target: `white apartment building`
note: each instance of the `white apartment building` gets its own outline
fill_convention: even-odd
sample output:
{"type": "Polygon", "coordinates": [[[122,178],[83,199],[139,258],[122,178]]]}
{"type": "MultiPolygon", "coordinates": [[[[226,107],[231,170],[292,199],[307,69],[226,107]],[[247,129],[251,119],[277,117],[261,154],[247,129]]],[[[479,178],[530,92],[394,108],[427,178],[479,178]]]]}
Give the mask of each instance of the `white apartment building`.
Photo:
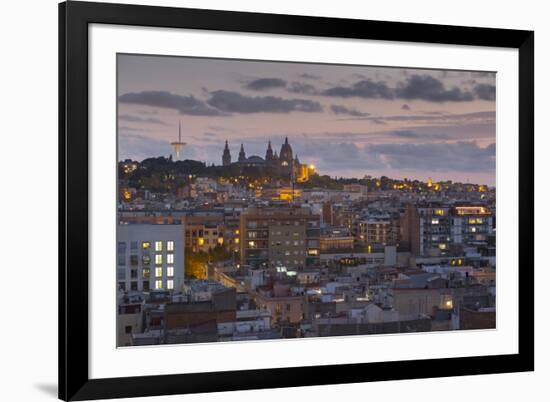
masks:
{"type": "Polygon", "coordinates": [[[159,289],[173,291],[182,291],[184,282],[184,225],[122,224],[118,227],[117,238],[117,283],[120,289],[127,291],[148,291],[159,289]]]}

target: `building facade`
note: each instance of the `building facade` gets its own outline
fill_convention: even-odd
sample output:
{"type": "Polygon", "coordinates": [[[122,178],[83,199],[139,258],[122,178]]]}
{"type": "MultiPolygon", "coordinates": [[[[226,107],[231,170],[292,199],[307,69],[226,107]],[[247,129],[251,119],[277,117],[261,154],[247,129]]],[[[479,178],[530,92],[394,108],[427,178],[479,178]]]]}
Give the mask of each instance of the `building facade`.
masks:
{"type": "Polygon", "coordinates": [[[240,215],[240,229],[241,263],[247,265],[258,267],[263,265],[282,266],[298,269],[318,265],[320,250],[320,216],[312,213],[311,209],[290,205],[283,206],[259,207],[249,208],[240,215]]]}
{"type": "Polygon", "coordinates": [[[452,247],[487,246],[493,231],[493,224],[494,214],[487,206],[483,205],[460,204],[452,205],[434,203],[416,206],[408,205],[401,220],[401,235],[404,242],[410,249],[412,254],[419,256],[425,256],[448,255],[452,247]]]}
{"type": "Polygon", "coordinates": [[[118,226],[117,235],[117,281],[119,289],[126,291],[142,291],[147,292],[155,289],[160,290],[181,291],[184,283],[184,225],[127,224],[118,226]]]}

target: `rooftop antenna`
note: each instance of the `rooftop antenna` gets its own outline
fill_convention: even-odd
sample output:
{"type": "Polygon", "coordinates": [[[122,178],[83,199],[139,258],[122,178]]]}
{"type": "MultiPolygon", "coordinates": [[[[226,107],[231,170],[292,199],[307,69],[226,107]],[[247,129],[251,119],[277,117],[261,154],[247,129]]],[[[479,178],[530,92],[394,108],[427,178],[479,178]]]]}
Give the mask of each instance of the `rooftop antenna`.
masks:
{"type": "Polygon", "coordinates": [[[186,144],[187,143],[182,142],[181,139],[181,120],[179,121],[178,130],[178,141],[169,143],[173,147],[175,154],[175,160],[178,161],[180,160],[181,150],[186,144]]]}

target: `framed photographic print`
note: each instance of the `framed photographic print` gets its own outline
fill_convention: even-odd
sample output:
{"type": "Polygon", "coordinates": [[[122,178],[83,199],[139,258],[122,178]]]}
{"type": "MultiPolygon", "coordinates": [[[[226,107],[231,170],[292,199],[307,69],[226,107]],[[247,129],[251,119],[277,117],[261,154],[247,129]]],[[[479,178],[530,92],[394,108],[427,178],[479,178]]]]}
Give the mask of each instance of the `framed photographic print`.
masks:
{"type": "Polygon", "coordinates": [[[65,401],[527,371],[534,370],[534,259],[533,244],[534,32],[527,31],[81,2],[59,4],[60,243],[59,282],[59,397],[65,401]]]}

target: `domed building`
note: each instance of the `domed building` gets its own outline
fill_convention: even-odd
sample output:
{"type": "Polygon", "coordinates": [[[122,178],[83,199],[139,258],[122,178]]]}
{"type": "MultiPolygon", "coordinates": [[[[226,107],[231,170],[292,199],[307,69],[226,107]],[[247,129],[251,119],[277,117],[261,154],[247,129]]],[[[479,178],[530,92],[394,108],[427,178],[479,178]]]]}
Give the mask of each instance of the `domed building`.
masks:
{"type": "MultiPolygon", "coordinates": [[[[279,154],[273,150],[270,139],[268,142],[265,157],[265,159],[257,155],[247,157],[244,148],[244,144],[241,144],[240,150],[238,156],[238,160],[234,163],[243,167],[260,167],[270,169],[274,174],[281,175],[288,175],[289,180],[299,182],[303,182],[309,180],[309,169],[307,165],[302,165],[299,160],[297,155],[295,155],[287,137],[285,137],[285,141],[281,146],[279,154]]],[[[224,151],[223,150],[222,159],[223,166],[228,166],[232,164],[228,144],[226,140],[224,151]]]]}
{"type": "Polygon", "coordinates": [[[240,163],[248,167],[262,167],[266,165],[266,161],[264,159],[257,155],[253,155],[240,162],[240,163]]]}

